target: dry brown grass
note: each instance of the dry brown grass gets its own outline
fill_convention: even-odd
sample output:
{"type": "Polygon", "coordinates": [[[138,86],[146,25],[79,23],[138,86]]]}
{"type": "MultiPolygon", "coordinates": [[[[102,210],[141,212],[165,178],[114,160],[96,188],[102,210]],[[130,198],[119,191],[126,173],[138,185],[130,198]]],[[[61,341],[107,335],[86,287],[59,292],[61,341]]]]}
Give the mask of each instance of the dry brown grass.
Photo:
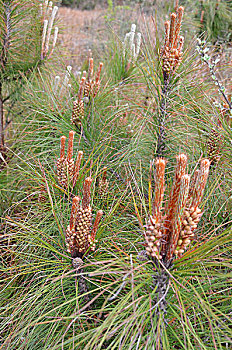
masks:
{"type": "Polygon", "coordinates": [[[59,17],[61,21],[62,32],[59,36],[60,44],[62,47],[62,55],[65,61],[65,64],[73,66],[73,69],[79,69],[86,58],[89,49],[94,49],[97,45],[98,38],[104,26],[104,17],[105,11],[103,10],[81,11],[64,7],[59,8],[59,17]]]}

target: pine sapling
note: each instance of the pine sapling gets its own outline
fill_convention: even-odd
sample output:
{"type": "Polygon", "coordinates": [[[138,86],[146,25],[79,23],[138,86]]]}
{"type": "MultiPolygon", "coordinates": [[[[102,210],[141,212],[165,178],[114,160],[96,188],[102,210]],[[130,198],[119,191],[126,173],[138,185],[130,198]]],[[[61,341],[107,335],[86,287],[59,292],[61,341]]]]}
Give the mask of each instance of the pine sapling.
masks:
{"type": "Polygon", "coordinates": [[[202,201],[204,191],[209,173],[210,162],[207,158],[200,162],[200,169],[197,169],[192,177],[186,173],[187,157],[185,154],[181,154],[176,157],[177,161],[174,180],[165,208],[164,206],[165,170],[166,162],[163,158],[158,158],[155,163],[155,188],[152,197],[152,214],[147,221],[147,223],[144,227],[144,233],[146,245],[146,253],[150,258],[157,269],[154,279],[154,284],[156,287],[156,297],[154,301],[155,304],[156,316],[164,317],[166,310],[166,297],[169,287],[169,275],[167,272],[171,267],[174,259],[181,257],[188,248],[195,235],[194,233],[202,215],[202,211],[199,207],[202,201]]]}

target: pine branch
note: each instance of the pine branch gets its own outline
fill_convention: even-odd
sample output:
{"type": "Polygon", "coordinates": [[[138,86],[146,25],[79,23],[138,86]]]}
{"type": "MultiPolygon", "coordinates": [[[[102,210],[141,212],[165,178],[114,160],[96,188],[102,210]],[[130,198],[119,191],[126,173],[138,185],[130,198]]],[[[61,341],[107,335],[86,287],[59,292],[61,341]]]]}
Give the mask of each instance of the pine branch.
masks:
{"type": "MultiPolygon", "coordinates": [[[[89,301],[89,295],[85,293],[89,292],[88,291],[88,286],[87,286],[85,278],[83,276],[84,268],[83,270],[83,265],[84,263],[82,259],[77,257],[72,260],[72,264],[77,273],[76,278],[78,285],[78,291],[79,295],[86,294],[83,298],[84,298],[84,302],[86,305],[89,301]]],[[[88,307],[86,310],[87,310],[90,308],[88,307]]]]}
{"type": "MultiPolygon", "coordinates": [[[[5,30],[3,37],[3,44],[1,53],[0,58],[0,63],[2,68],[2,72],[4,71],[7,63],[8,57],[8,52],[10,44],[10,38],[11,18],[11,10],[9,6],[9,5],[4,3],[5,7],[5,14],[4,18],[5,30]]],[[[4,141],[4,113],[3,109],[4,105],[4,101],[2,93],[2,82],[0,82],[0,143],[1,151],[5,152],[4,151],[5,146],[4,141]]]]}
{"type": "Polygon", "coordinates": [[[160,106],[160,113],[158,117],[158,134],[157,147],[155,155],[155,157],[164,157],[165,155],[165,148],[166,150],[165,141],[166,136],[165,129],[165,125],[167,121],[167,106],[169,87],[169,80],[167,74],[164,74],[164,82],[162,92],[162,98],[160,106]]]}
{"type": "Polygon", "coordinates": [[[160,112],[158,118],[158,133],[157,148],[156,152],[155,157],[165,157],[165,137],[166,139],[165,130],[165,125],[167,121],[167,107],[168,95],[170,88],[170,82],[173,77],[176,70],[180,64],[182,57],[182,52],[184,40],[184,37],[180,36],[179,37],[184,10],[185,9],[181,6],[177,8],[178,4],[176,4],[176,13],[171,13],[171,21],[165,21],[165,41],[161,56],[162,60],[163,82],[162,93],[162,97],[160,105],[160,112]]]}
{"type": "Polygon", "coordinates": [[[8,4],[4,3],[5,7],[5,14],[4,18],[5,30],[3,37],[3,44],[1,53],[0,58],[0,63],[2,67],[2,71],[4,71],[7,63],[8,58],[8,54],[10,43],[11,25],[11,9],[8,4]]]}
{"type": "Polygon", "coordinates": [[[2,89],[2,85],[0,82],[0,148],[3,152],[4,148],[4,123],[3,106],[3,102],[2,89]]]}

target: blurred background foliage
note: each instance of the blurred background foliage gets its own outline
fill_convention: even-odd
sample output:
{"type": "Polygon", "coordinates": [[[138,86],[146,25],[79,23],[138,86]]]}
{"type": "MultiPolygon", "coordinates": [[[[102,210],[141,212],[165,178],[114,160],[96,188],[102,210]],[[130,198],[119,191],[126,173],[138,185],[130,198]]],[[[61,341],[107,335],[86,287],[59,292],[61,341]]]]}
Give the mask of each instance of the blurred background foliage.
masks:
{"type": "MultiPolygon", "coordinates": [[[[181,4],[188,7],[188,14],[195,22],[198,34],[207,35],[208,39],[214,44],[216,43],[229,42],[231,41],[232,27],[232,0],[183,0],[181,4]]],[[[135,0],[131,1],[121,0],[62,0],[60,5],[82,10],[105,9],[111,12],[122,7],[129,10],[135,7],[146,13],[150,13],[153,14],[159,8],[163,8],[163,11],[167,11],[172,6],[170,1],[164,0],[135,0]]]]}

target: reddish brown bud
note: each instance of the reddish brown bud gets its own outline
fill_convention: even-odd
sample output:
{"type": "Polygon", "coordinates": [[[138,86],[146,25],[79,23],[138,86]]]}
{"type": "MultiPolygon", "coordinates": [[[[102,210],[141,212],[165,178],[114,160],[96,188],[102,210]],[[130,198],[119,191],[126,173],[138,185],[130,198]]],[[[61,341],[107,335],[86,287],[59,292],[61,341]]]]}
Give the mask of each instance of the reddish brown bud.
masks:
{"type": "Polygon", "coordinates": [[[200,205],[203,195],[207,180],[209,172],[210,165],[210,161],[207,159],[203,160],[202,160],[200,164],[200,171],[199,175],[197,179],[196,185],[195,187],[196,189],[194,193],[194,196],[192,204],[193,208],[195,209],[200,205]]]}
{"type": "Polygon", "coordinates": [[[179,0],[175,0],[175,7],[174,8],[177,13],[179,5],[179,0]]]}
{"type": "Polygon", "coordinates": [[[180,32],[181,26],[184,10],[183,6],[179,7],[178,12],[175,31],[174,37],[174,41],[173,46],[175,48],[177,47],[177,43],[179,38],[179,34],[180,32]]]}
{"type": "Polygon", "coordinates": [[[95,221],[91,232],[91,236],[92,240],[94,240],[96,235],[97,230],[99,225],[99,223],[103,215],[103,211],[101,210],[100,209],[97,213],[95,221]]]}
{"type": "Polygon", "coordinates": [[[65,156],[65,147],[66,137],[64,136],[61,137],[60,148],[60,157],[62,160],[65,156]]]}
{"type": "Polygon", "coordinates": [[[172,48],[173,44],[175,30],[176,14],[174,13],[172,13],[171,16],[170,30],[169,39],[169,45],[170,49],[172,48]]]}
{"type": "Polygon", "coordinates": [[[75,225],[75,221],[78,209],[79,209],[79,205],[80,199],[79,197],[74,197],[73,199],[71,213],[70,218],[70,222],[69,227],[70,225],[70,230],[72,230],[73,229],[75,225]]]}
{"type": "Polygon", "coordinates": [[[89,204],[90,204],[91,196],[91,184],[93,180],[89,177],[85,179],[83,191],[83,199],[82,206],[84,209],[88,208],[89,204]]]}
{"type": "Polygon", "coordinates": [[[168,262],[172,259],[175,249],[176,251],[177,244],[179,237],[180,232],[184,214],[184,210],[185,208],[188,195],[189,188],[190,176],[186,175],[183,175],[181,179],[180,188],[177,205],[175,210],[173,219],[171,232],[170,237],[170,242],[169,242],[167,255],[166,258],[168,262]]]}
{"type": "Polygon", "coordinates": [[[81,162],[83,156],[83,152],[81,151],[79,151],[78,154],[77,159],[75,163],[74,174],[73,182],[73,186],[75,186],[77,179],[79,175],[79,173],[81,162]]]}
{"type": "Polygon", "coordinates": [[[74,136],[75,132],[74,131],[70,131],[69,134],[68,146],[67,159],[70,160],[72,159],[73,153],[73,146],[74,136]]]}
{"type": "Polygon", "coordinates": [[[89,60],[89,65],[88,76],[88,80],[92,78],[93,74],[93,60],[92,56],[89,60]]]}
{"type": "Polygon", "coordinates": [[[104,63],[100,62],[98,70],[96,74],[95,82],[98,83],[100,79],[101,69],[102,71],[103,64],[104,63]]]}
{"type": "Polygon", "coordinates": [[[84,76],[83,76],[80,83],[78,94],[78,101],[80,102],[83,96],[84,87],[86,79],[84,76]]]}

